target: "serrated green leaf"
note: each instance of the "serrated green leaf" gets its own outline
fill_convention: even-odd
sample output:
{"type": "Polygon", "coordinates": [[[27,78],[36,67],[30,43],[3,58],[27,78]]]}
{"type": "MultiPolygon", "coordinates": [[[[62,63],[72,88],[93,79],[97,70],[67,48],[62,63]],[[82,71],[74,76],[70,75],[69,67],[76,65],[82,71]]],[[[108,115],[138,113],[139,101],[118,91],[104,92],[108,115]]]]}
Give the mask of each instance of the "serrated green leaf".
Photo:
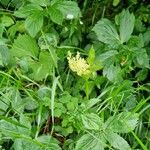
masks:
{"type": "Polygon", "coordinates": [[[138,119],[139,115],[135,113],[127,112],[123,112],[115,116],[109,118],[105,123],[105,124],[107,128],[107,129],[111,129],[112,131],[120,133],[127,133],[131,131],[132,130],[134,130],[137,124],[138,119]]]}
{"type": "Polygon", "coordinates": [[[100,19],[102,20],[98,21],[96,25],[94,26],[93,31],[96,33],[98,40],[106,44],[108,44],[112,46],[115,46],[119,44],[120,42],[119,36],[115,27],[108,19],[100,19]]]}
{"type": "Polygon", "coordinates": [[[13,23],[14,25],[14,22],[12,18],[8,16],[5,15],[1,18],[0,19],[3,26],[8,27],[12,25],[13,23]]]}
{"type": "Polygon", "coordinates": [[[25,18],[33,14],[37,14],[35,13],[43,10],[42,7],[39,6],[34,4],[29,4],[23,7],[20,7],[19,10],[15,11],[14,14],[16,17],[25,18]]]}
{"type": "Polygon", "coordinates": [[[27,19],[25,21],[25,27],[26,29],[32,37],[35,37],[36,35],[41,29],[43,25],[43,15],[40,11],[38,12],[37,12],[27,17],[27,19]]]}
{"type": "Polygon", "coordinates": [[[125,10],[127,11],[122,11],[120,19],[121,19],[120,22],[120,30],[119,28],[120,32],[120,35],[121,43],[127,42],[131,36],[131,35],[133,31],[135,19],[134,15],[129,13],[129,10],[125,10]]]}
{"type": "Polygon", "coordinates": [[[121,150],[131,150],[130,146],[129,145],[126,140],[121,137],[121,136],[116,133],[113,132],[109,130],[108,129],[105,133],[105,137],[106,139],[111,145],[112,146],[116,149],[121,150]]]}
{"type": "Polygon", "coordinates": [[[109,63],[105,65],[103,71],[103,75],[107,77],[108,79],[109,80],[113,82],[117,81],[121,81],[122,79],[121,72],[121,68],[119,66],[115,66],[111,64],[109,66],[109,63]]]}
{"type": "Polygon", "coordinates": [[[135,52],[137,54],[135,54],[136,56],[136,60],[138,64],[138,66],[144,68],[142,67],[149,68],[149,57],[145,49],[143,48],[140,49],[135,52]]]}
{"type": "Polygon", "coordinates": [[[64,17],[63,19],[63,15],[61,11],[54,7],[50,7],[48,10],[48,12],[52,21],[55,23],[59,24],[60,26],[62,24],[64,17]]]}
{"type": "Polygon", "coordinates": [[[97,115],[93,113],[89,113],[91,114],[85,114],[81,115],[82,121],[83,124],[86,129],[93,130],[99,130],[103,123],[100,117],[97,115]]]}
{"type": "Polygon", "coordinates": [[[56,34],[54,33],[46,33],[38,39],[38,44],[40,48],[41,49],[45,49],[43,50],[48,49],[52,46],[56,47],[58,42],[58,38],[56,34]]]}
{"type": "Polygon", "coordinates": [[[8,65],[10,61],[10,51],[7,46],[3,45],[0,45],[0,49],[1,61],[2,66],[8,65]]]}
{"type": "Polygon", "coordinates": [[[135,77],[136,77],[138,81],[142,81],[146,79],[148,74],[148,69],[146,68],[144,68],[138,72],[137,73],[135,77]]]}
{"type": "Polygon", "coordinates": [[[103,136],[103,133],[95,133],[94,136],[90,135],[91,134],[86,134],[81,137],[77,142],[75,149],[76,150],[104,150],[105,144],[105,140],[103,136]]]}
{"type": "Polygon", "coordinates": [[[1,122],[0,120],[1,124],[0,129],[3,129],[1,128],[7,124],[8,125],[12,124],[10,125],[15,126],[16,126],[17,129],[17,126],[24,128],[28,128],[22,124],[21,124],[16,121],[11,119],[4,116],[1,116],[0,114],[0,116],[1,122]]]}
{"type": "Polygon", "coordinates": [[[39,148],[41,147],[33,142],[31,142],[32,140],[31,138],[30,141],[28,141],[23,138],[16,138],[14,141],[13,146],[12,147],[16,150],[34,150],[32,149],[37,150],[42,150],[42,148],[39,148]]]}
{"type": "Polygon", "coordinates": [[[54,138],[48,135],[43,135],[37,138],[37,140],[43,144],[45,145],[45,149],[54,150],[61,150],[61,149],[58,144],[60,143],[54,138]]]}
{"type": "Polygon", "coordinates": [[[19,58],[28,57],[32,57],[36,59],[37,59],[39,53],[39,49],[37,45],[35,40],[31,37],[27,35],[19,35],[15,41],[14,41],[11,51],[12,56],[18,57],[19,58]]]}
{"type": "Polygon", "coordinates": [[[29,75],[31,76],[30,77],[37,81],[39,81],[45,79],[47,76],[52,74],[52,72],[54,65],[53,61],[50,54],[49,53],[49,52],[44,51],[40,53],[39,58],[39,62],[31,62],[30,65],[32,69],[33,73],[29,75]]]}
{"type": "Polygon", "coordinates": [[[48,0],[27,0],[34,4],[39,5],[45,7],[49,4],[50,4],[50,1],[48,0]]]}
{"type": "Polygon", "coordinates": [[[111,50],[106,52],[105,52],[97,56],[97,59],[101,59],[100,60],[103,64],[106,60],[107,63],[107,59],[111,59],[112,57],[116,57],[114,56],[118,54],[119,53],[115,50],[111,50]]]}
{"type": "MultiPolygon", "coordinates": [[[[60,11],[61,11],[64,17],[64,18],[69,19],[69,15],[72,15],[72,19],[75,18],[77,18],[81,16],[80,14],[80,10],[76,2],[72,1],[59,1],[58,3],[54,3],[54,7],[58,9],[60,11]]],[[[52,6],[53,8],[53,5],[52,6]]]]}
{"type": "Polygon", "coordinates": [[[148,44],[150,41],[150,28],[144,33],[143,37],[144,39],[144,43],[148,44]]]}

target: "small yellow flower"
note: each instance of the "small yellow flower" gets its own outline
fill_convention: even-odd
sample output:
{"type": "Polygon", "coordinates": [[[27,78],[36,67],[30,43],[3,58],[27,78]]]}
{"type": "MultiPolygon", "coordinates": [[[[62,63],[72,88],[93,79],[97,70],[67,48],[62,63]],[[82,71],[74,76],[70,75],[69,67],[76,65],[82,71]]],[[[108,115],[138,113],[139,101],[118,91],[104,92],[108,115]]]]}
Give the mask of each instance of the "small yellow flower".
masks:
{"type": "Polygon", "coordinates": [[[79,76],[88,75],[90,72],[90,66],[85,59],[80,57],[80,53],[78,51],[77,54],[74,58],[72,55],[70,51],[68,53],[68,57],[67,57],[70,69],[74,72],[76,72],[79,76]]]}

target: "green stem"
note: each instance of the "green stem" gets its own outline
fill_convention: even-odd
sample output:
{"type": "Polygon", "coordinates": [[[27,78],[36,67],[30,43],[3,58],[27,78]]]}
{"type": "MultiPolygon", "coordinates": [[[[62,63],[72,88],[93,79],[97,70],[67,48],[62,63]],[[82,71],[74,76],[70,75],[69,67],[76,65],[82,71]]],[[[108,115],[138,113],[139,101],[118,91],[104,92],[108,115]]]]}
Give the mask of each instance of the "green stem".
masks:
{"type": "Polygon", "coordinates": [[[89,83],[87,78],[85,83],[86,93],[86,97],[88,101],[89,98],[89,83]]]}
{"type": "Polygon", "coordinates": [[[82,12],[83,14],[85,12],[88,0],[84,0],[82,12]]]}

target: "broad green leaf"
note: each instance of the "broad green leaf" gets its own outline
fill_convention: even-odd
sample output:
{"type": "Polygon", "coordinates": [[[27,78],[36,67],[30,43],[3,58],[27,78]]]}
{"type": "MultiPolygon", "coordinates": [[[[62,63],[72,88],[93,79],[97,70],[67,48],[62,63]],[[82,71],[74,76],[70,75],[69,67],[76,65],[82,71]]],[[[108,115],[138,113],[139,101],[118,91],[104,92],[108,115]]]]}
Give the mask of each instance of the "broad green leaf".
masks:
{"type": "Polygon", "coordinates": [[[106,60],[107,63],[107,59],[111,59],[111,58],[116,56],[118,53],[116,50],[112,50],[105,52],[99,55],[98,55],[96,59],[100,59],[100,60],[103,64],[106,60]]]}
{"type": "Polygon", "coordinates": [[[52,46],[56,47],[58,42],[58,38],[56,34],[54,33],[46,33],[38,39],[38,44],[40,48],[41,49],[45,49],[43,50],[48,49],[52,46]]]}
{"type": "Polygon", "coordinates": [[[147,68],[143,68],[143,69],[137,72],[135,77],[136,77],[138,81],[142,81],[146,79],[148,74],[148,69],[147,68]]]}
{"type": "Polygon", "coordinates": [[[104,66],[103,73],[103,75],[107,77],[108,79],[109,80],[113,82],[118,81],[118,82],[122,80],[121,73],[121,68],[119,66],[115,66],[111,64],[109,66],[109,61],[108,64],[104,66]]]}
{"type": "Polygon", "coordinates": [[[35,13],[43,10],[42,7],[39,6],[34,4],[29,4],[23,7],[20,7],[19,10],[15,11],[14,14],[16,17],[25,18],[33,14],[37,14],[35,13]]]}
{"type": "Polygon", "coordinates": [[[15,127],[19,126],[17,127],[28,128],[22,124],[21,124],[16,121],[11,119],[4,116],[1,116],[0,114],[0,117],[1,121],[0,119],[1,124],[0,129],[2,129],[3,124],[5,127],[6,123],[7,125],[11,124],[13,126],[17,126],[15,127]]]}
{"type": "Polygon", "coordinates": [[[25,32],[24,21],[16,21],[15,24],[10,27],[9,28],[7,32],[8,32],[8,34],[11,39],[14,39],[17,32],[22,33],[24,33],[25,32]]]}
{"type": "Polygon", "coordinates": [[[25,104],[26,102],[22,99],[18,90],[14,89],[12,89],[11,92],[11,98],[10,96],[11,100],[11,104],[12,108],[16,111],[16,113],[20,114],[18,113],[23,113],[25,104]]]}
{"type": "Polygon", "coordinates": [[[52,4],[52,8],[54,6],[56,8],[60,11],[61,11],[64,17],[64,18],[69,19],[70,19],[69,16],[72,16],[72,20],[73,18],[77,18],[80,17],[80,10],[76,2],[72,1],[59,1],[59,2],[54,4],[53,6],[52,4]]]}
{"type": "Polygon", "coordinates": [[[45,145],[45,149],[52,150],[61,150],[61,149],[58,144],[60,143],[55,139],[49,135],[43,135],[39,137],[36,139],[40,142],[45,145]]]}
{"type": "Polygon", "coordinates": [[[58,24],[61,25],[63,21],[63,15],[61,11],[54,7],[50,7],[48,10],[48,14],[49,12],[50,17],[53,22],[58,24]]]}
{"type": "Polygon", "coordinates": [[[103,133],[96,133],[92,136],[91,134],[86,134],[81,137],[77,142],[75,149],[76,150],[104,150],[105,146],[105,140],[103,136],[103,133]]]}
{"type": "Polygon", "coordinates": [[[32,37],[35,37],[36,35],[41,29],[43,25],[43,14],[39,11],[37,11],[37,12],[27,17],[27,19],[25,21],[25,27],[29,33],[32,37]]]}
{"type": "Polygon", "coordinates": [[[14,22],[12,18],[8,16],[5,15],[1,18],[0,19],[3,26],[8,27],[12,25],[13,23],[14,25],[14,22]]]}
{"type": "Polygon", "coordinates": [[[148,29],[147,30],[144,34],[143,36],[144,40],[144,43],[147,44],[150,42],[150,28],[148,29]]]}
{"type": "Polygon", "coordinates": [[[89,49],[88,59],[87,60],[90,65],[92,65],[94,63],[95,57],[95,51],[93,47],[91,47],[90,51],[89,49]]]}
{"type": "Polygon", "coordinates": [[[140,67],[144,68],[142,67],[149,68],[149,57],[145,49],[143,48],[142,48],[135,52],[136,54],[135,53],[136,56],[136,60],[139,66],[140,67]]]}
{"type": "Polygon", "coordinates": [[[120,37],[121,43],[127,42],[131,36],[131,35],[133,31],[135,19],[134,15],[129,13],[129,10],[125,10],[127,11],[121,11],[123,12],[119,15],[121,15],[120,20],[120,30],[119,28],[120,32],[120,37]]]}
{"type": "Polygon", "coordinates": [[[0,133],[1,131],[4,136],[9,138],[10,139],[20,136],[24,135],[25,136],[29,136],[31,132],[29,128],[17,121],[16,119],[12,118],[12,119],[0,116],[0,119],[3,119],[1,120],[0,121],[0,133]]]}
{"type": "Polygon", "coordinates": [[[101,119],[98,115],[97,115],[93,113],[89,113],[91,114],[85,114],[81,115],[82,121],[83,124],[86,129],[93,130],[100,130],[100,126],[101,128],[103,123],[101,119]]]}
{"type": "Polygon", "coordinates": [[[38,57],[39,49],[37,45],[35,40],[31,37],[27,35],[19,35],[15,41],[14,42],[11,50],[11,54],[14,56],[19,58],[28,57],[28,56],[32,57],[36,59],[38,57]]]}
{"type": "Polygon", "coordinates": [[[32,69],[33,73],[29,76],[32,78],[37,81],[39,81],[45,79],[47,76],[52,74],[53,69],[55,66],[51,56],[49,52],[44,51],[40,53],[39,58],[39,62],[31,62],[30,65],[32,69]]]}
{"type": "Polygon", "coordinates": [[[112,146],[116,149],[121,150],[131,150],[130,146],[129,145],[126,140],[121,137],[121,136],[116,133],[112,132],[111,130],[107,130],[105,133],[105,137],[106,139],[111,145],[112,146]]]}
{"type": "Polygon", "coordinates": [[[10,51],[7,46],[3,45],[0,45],[0,52],[2,64],[2,66],[8,65],[10,61],[10,51]]]}
{"type": "Polygon", "coordinates": [[[6,5],[4,6],[9,5],[7,4],[11,1],[7,0],[1,0],[2,5],[6,5]]]}
{"type": "Polygon", "coordinates": [[[113,0],[113,6],[117,6],[119,4],[120,0],[113,0]]]}
{"type": "Polygon", "coordinates": [[[49,0],[27,0],[34,4],[39,5],[45,7],[50,3],[49,0]]]}
{"type": "Polygon", "coordinates": [[[9,107],[9,101],[7,99],[4,101],[5,100],[0,97],[0,115],[6,114],[5,113],[9,107]],[[6,102],[6,100],[7,100],[7,101],[6,102]]]}
{"type": "Polygon", "coordinates": [[[141,33],[139,36],[131,36],[131,37],[127,43],[128,47],[133,51],[135,50],[133,49],[140,48],[144,47],[144,39],[141,33]]]}
{"type": "Polygon", "coordinates": [[[36,100],[31,97],[28,97],[24,98],[25,103],[26,101],[25,105],[25,109],[30,111],[35,109],[38,108],[38,104],[36,100]]]}
{"type": "Polygon", "coordinates": [[[35,143],[32,139],[28,140],[27,140],[24,138],[16,138],[14,141],[13,146],[11,146],[15,149],[13,150],[34,150],[32,149],[37,150],[42,150],[41,146],[40,148],[40,143],[39,145],[35,143]]]}
{"type": "Polygon", "coordinates": [[[31,130],[31,125],[30,118],[22,114],[20,114],[20,123],[27,127],[27,128],[31,130]]]}
{"type": "Polygon", "coordinates": [[[123,112],[115,116],[113,116],[109,118],[108,119],[105,123],[107,129],[110,129],[115,132],[122,133],[127,133],[131,131],[132,130],[134,130],[137,124],[139,117],[138,119],[139,115],[138,114],[130,112],[123,112]]]}
{"type": "Polygon", "coordinates": [[[94,26],[93,30],[96,34],[99,41],[103,42],[103,43],[111,45],[112,47],[118,45],[120,42],[119,36],[115,27],[108,19],[101,19],[101,20],[97,22],[98,23],[94,26]]]}

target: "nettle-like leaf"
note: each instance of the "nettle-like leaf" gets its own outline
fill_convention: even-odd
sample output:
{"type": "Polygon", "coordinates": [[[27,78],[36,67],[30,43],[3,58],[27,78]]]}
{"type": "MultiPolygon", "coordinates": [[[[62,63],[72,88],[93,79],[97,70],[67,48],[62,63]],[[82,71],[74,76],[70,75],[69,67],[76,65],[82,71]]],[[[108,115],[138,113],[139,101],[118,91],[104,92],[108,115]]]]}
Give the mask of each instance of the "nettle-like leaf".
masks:
{"type": "Polygon", "coordinates": [[[21,7],[16,11],[14,13],[15,16],[21,18],[25,18],[33,14],[34,13],[38,12],[43,10],[42,7],[39,6],[35,4],[29,4],[23,7],[21,7]]]}
{"type": "Polygon", "coordinates": [[[55,3],[51,6],[57,9],[62,13],[64,18],[69,19],[77,18],[81,16],[80,12],[80,8],[78,6],[76,2],[72,1],[59,1],[55,3]],[[69,18],[69,16],[70,15],[73,17],[69,18]]]}
{"type": "Polygon", "coordinates": [[[97,115],[93,113],[89,113],[91,114],[85,114],[81,115],[82,121],[83,124],[86,129],[93,130],[99,130],[100,128],[103,124],[103,122],[101,118],[97,115]]]}
{"type": "Polygon", "coordinates": [[[12,18],[8,16],[4,15],[2,15],[4,16],[0,18],[1,24],[6,27],[8,27],[12,25],[13,23],[14,25],[14,22],[12,18]]]}
{"type": "Polygon", "coordinates": [[[55,33],[45,33],[45,34],[40,37],[39,36],[38,42],[38,46],[39,44],[40,49],[45,49],[43,50],[48,49],[52,46],[55,47],[56,47],[59,40],[58,35],[55,33]]]}
{"type": "MultiPolygon", "coordinates": [[[[37,81],[43,80],[45,78],[49,75],[51,75],[54,67],[55,67],[55,65],[51,56],[49,52],[44,51],[40,53],[39,57],[39,61],[37,62],[34,61],[30,63],[30,67],[32,68],[32,72],[34,73],[30,74],[30,77],[37,81]]],[[[55,59],[57,59],[56,57],[55,59]]]]}
{"type": "Polygon", "coordinates": [[[54,150],[58,149],[56,150],[61,150],[61,149],[58,144],[60,143],[54,138],[48,135],[44,135],[37,138],[37,140],[43,144],[45,144],[46,149],[54,150]]]}
{"type": "Polygon", "coordinates": [[[115,116],[113,116],[109,118],[108,119],[105,123],[106,127],[106,128],[110,129],[115,132],[122,133],[127,133],[131,131],[132,130],[134,130],[137,124],[139,115],[136,113],[127,112],[123,112],[115,116]]]}
{"type": "Polygon", "coordinates": [[[136,51],[134,52],[136,53],[135,56],[136,54],[135,59],[137,63],[138,67],[142,67],[149,68],[149,57],[146,51],[146,49],[142,48],[140,49],[139,49],[136,51]]]}
{"type": "Polygon", "coordinates": [[[105,133],[105,137],[106,139],[110,144],[112,146],[116,149],[121,150],[131,150],[130,146],[129,145],[126,140],[121,137],[121,136],[116,133],[112,132],[111,130],[107,130],[105,133]]]}
{"type": "Polygon", "coordinates": [[[35,141],[33,141],[30,137],[27,141],[25,138],[16,138],[14,141],[13,145],[11,146],[16,150],[34,150],[32,149],[36,150],[40,150],[43,148],[40,147],[40,143],[36,144],[35,141]]]}
{"type": "Polygon", "coordinates": [[[15,139],[13,146],[14,149],[17,150],[41,150],[45,149],[46,150],[46,149],[51,150],[61,150],[61,149],[58,144],[58,141],[52,137],[47,135],[44,135],[37,138],[38,139],[24,138],[25,137],[15,139]]]}
{"type": "Polygon", "coordinates": [[[34,4],[39,5],[45,7],[49,4],[50,4],[50,1],[48,0],[27,0],[30,2],[34,4]]]}
{"type": "Polygon", "coordinates": [[[3,45],[0,45],[0,65],[4,66],[9,64],[10,60],[10,51],[7,46],[3,45]]]}
{"type": "Polygon", "coordinates": [[[35,37],[36,35],[41,29],[43,25],[43,15],[41,11],[36,11],[38,12],[31,14],[33,15],[28,16],[26,20],[25,21],[25,27],[26,29],[32,37],[35,37]]]}
{"type": "MultiPolygon", "coordinates": [[[[28,129],[29,126],[26,127],[27,121],[26,124],[22,124],[23,122],[21,121],[19,122],[14,118],[9,119],[11,118],[5,118],[3,117],[1,121],[0,119],[0,133],[1,131],[3,135],[10,138],[11,139],[20,135],[29,136],[31,132],[30,129],[29,127],[28,129]]],[[[1,119],[1,115],[0,117],[1,119]]]]}
{"type": "Polygon", "coordinates": [[[38,32],[39,32],[43,25],[43,8],[36,4],[30,4],[28,5],[27,5],[23,7],[22,7],[17,11],[14,12],[15,16],[22,18],[26,18],[24,25],[25,24],[26,31],[27,30],[32,37],[35,37],[38,32]]]}
{"type": "Polygon", "coordinates": [[[124,9],[120,15],[120,27],[119,29],[120,33],[120,37],[121,43],[127,42],[131,36],[131,35],[133,31],[135,19],[134,15],[129,13],[129,11],[127,10],[125,11],[124,9]]]}
{"type": "Polygon", "coordinates": [[[14,41],[11,51],[12,56],[19,57],[17,58],[31,57],[37,59],[39,53],[39,49],[37,45],[35,40],[31,37],[27,35],[19,35],[15,41],[14,41]]]}
{"type": "Polygon", "coordinates": [[[118,66],[114,66],[113,64],[109,64],[109,61],[108,64],[105,65],[103,71],[103,75],[107,77],[108,79],[109,80],[113,82],[117,82],[122,80],[121,72],[121,68],[118,66]]]}
{"type": "Polygon", "coordinates": [[[106,44],[108,44],[112,46],[115,46],[119,44],[120,42],[119,36],[115,27],[112,23],[112,22],[107,19],[100,19],[102,20],[98,21],[96,25],[94,26],[93,31],[96,33],[98,40],[106,44]]]}
{"type": "Polygon", "coordinates": [[[63,21],[64,17],[63,18],[63,13],[58,9],[52,6],[53,7],[49,7],[48,11],[48,15],[49,14],[51,19],[53,22],[58,24],[61,25],[63,21]]]}
{"type": "Polygon", "coordinates": [[[138,81],[143,81],[147,78],[148,74],[148,69],[146,68],[145,68],[141,69],[141,70],[137,72],[135,77],[136,77],[138,81]]]}
{"type": "Polygon", "coordinates": [[[96,59],[100,59],[103,64],[103,65],[107,64],[108,59],[111,59],[115,57],[118,53],[116,50],[110,50],[108,51],[107,51],[97,56],[96,59]]]}
{"type": "Polygon", "coordinates": [[[86,134],[81,137],[77,142],[75,149],[76,150],[92,150],[90,149],[95,150],[104,150],[105,146],[105,140],[103,134],[104,133],[94,133],[93,135],[91,134],[86,134]]]}

